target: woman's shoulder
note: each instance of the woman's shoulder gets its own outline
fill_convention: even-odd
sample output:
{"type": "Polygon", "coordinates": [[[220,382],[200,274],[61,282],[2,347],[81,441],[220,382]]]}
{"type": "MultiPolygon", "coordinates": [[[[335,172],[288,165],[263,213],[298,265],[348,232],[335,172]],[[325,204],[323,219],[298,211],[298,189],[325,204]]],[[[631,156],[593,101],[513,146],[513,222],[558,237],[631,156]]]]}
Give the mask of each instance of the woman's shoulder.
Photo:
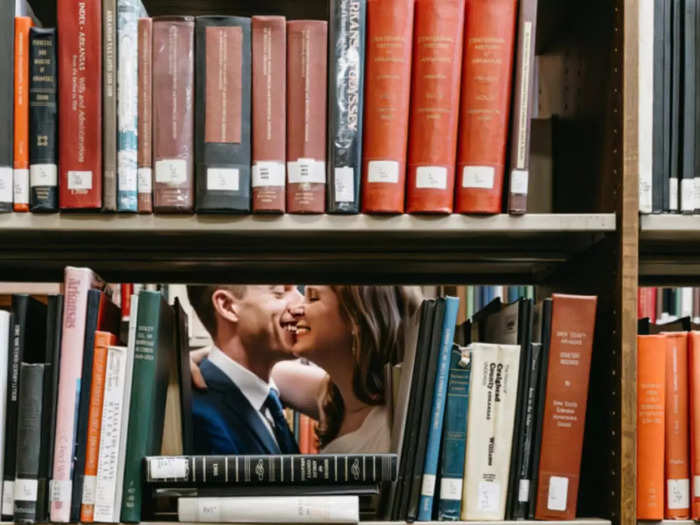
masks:
{"type": "Polygon", "coordinates": [[[369,412],[361,426],[357,430],[338,437],[326,445],[320,452],[328,454],[359,453],[390,453],[391,438],[390,431],[391,431],[389,410],[385,404],[374,408],[369,412]]]}

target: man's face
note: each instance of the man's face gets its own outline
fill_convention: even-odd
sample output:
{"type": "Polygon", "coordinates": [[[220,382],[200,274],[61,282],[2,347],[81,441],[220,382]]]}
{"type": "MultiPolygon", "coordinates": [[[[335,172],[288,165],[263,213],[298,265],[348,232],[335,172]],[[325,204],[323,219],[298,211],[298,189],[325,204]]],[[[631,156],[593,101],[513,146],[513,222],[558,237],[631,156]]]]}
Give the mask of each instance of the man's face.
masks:
{"type": "Polygon", "coordinates": [[[291,348],[294,342],[294,336],[291,329],[296,322],[287,311],[287,306],[301,301],[302,296],[294,285],[251,285],[246,287],[246,291],[242,299],[237,299],[238,311],[238,334],[243,344],[246,348],[278,354],[285,357],[292,357],[291,348]]]}

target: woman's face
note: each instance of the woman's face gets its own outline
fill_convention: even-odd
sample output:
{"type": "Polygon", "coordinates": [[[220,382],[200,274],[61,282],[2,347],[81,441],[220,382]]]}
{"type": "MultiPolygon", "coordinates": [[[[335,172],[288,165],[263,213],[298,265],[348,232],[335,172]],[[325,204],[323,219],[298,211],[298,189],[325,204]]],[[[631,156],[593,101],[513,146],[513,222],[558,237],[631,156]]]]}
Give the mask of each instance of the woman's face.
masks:
{"type": "Polygon", "coordinates": [[[303,304],[290,306],[297,320],[295,341],[291,351],[296,355],[320,363],[343,351],[352,351],[352,329],[350,323],[343,318],[338,297],[330,286],[306,286],[303,304]]]}

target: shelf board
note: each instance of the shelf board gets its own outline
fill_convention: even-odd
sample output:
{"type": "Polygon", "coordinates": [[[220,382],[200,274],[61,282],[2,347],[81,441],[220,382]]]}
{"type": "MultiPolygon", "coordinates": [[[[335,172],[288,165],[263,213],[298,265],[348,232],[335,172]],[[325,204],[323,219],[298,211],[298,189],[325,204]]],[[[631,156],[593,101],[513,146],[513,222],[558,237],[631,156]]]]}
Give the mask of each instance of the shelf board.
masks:
{"type": "Polygon", "coordinates": [[[644,215],[640,217],[639,256],[639,277],[642,284],[655,284],[674,285],[695,284],[700,283],[700,215],[661,214],[659,215],[644,215]]]}
{"type": "Polygon", "coordinates": [[[487,282],[495,276],[505,276],[515,282],[533,282],[556,265],[587,249],[616,228],[616,214],[532,214],[516,217],[506,215],[484,216],[466,216],[455,214],[446,216],[292,215],[269,216],[62,214],[45,215],[12,213],[0,216],[0,269],[5,280],[61,280],[63,265],[89,265],[110,281],[137,280],[148,282],[268,282],[272,281],[321,282],[462,282],[472,276],[487,282]]]}
{"type": "MultiPolygon", "coordinates": [[[[545,521],[524,520],[500,521],[432,521],[418,522],[422,525],[444,525],[447,523],[451,525],[531,525],[535,524],[540,525],[544,524],[549,525],[611,525],[611,520],[594,518],[578,518],[575,520],[569,521],[563,520],[545,521]]],[[[399,521],[360,521],[360,525],[409,525],[409,522],[399,521]]],[[[179,523],[187,525],[199,525],[198,523],[178,522],[167,521],[153,522],[144,521],[137,525],[171,525],[174,523],[179,523]]],[[[690,521],[668,521],[669,524],[678,525],[689,525],[695,523],[690,521]]],[[[14,525],[14,522],[0,522],[0,525],[14,525]]]]}

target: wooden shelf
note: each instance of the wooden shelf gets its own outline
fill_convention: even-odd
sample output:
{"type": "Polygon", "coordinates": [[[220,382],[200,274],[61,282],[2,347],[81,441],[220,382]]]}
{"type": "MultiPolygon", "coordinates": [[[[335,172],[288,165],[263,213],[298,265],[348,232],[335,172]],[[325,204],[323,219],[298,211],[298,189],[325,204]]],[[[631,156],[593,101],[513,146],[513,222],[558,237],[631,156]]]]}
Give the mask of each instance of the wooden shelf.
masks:
{"type": "Polygon", "coordinates": [[[639,241],[640,246],[639,263],[640,283],[645,284],[657,284],[670,286],[700,284],[700,215],[663,214],[661,215],[641,215],[640,220],[640,228],[639,241]]]}

